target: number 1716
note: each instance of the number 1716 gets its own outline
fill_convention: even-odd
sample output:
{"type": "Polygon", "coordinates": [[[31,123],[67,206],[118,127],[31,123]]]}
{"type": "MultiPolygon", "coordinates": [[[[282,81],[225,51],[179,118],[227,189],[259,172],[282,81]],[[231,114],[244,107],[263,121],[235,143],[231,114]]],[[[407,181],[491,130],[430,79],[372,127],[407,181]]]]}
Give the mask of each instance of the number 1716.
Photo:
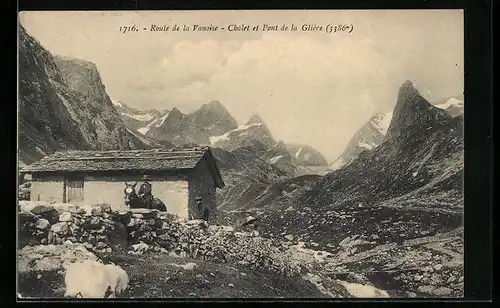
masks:
{"type": "Polygon", "coordinates": [[[135,25],[131,25],[133,26],[121,26],[119,27],[119,31],[123,33],[130,32],[138,31],[135,25]]]}

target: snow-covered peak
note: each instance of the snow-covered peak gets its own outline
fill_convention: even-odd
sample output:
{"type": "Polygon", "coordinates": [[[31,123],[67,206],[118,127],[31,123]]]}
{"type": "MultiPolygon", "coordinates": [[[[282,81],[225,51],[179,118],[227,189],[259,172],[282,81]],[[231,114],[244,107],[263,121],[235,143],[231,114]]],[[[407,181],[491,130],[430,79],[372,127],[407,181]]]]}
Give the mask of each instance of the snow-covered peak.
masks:
{"type": "Polygon", "coordinates": [[[372,119],[371,121],[373,125],[381,134],[385,136],[386,135],[392,119],[393,114],[392,110],[391,112],[380,114],[375,115],[372,119]]]}
{"type": "Polygon", "coordinates": [[[157,127],[159,127],[163,124],[170,113],[168,112],[167,112],[161,117],[157,118],[150,122],[144,127],[139,128],[137,131],[144,135],[146,135],[149,130],[153,127],[159,128],[157,127]]]}
{"type": "Polygon", "coordinates": [[[435,105],[435,107],[439,108],[444,110],[449,108],[453,106],[456,107],[463,107],[464,103],[463,101],[458,99],[454,97],[451,97],[445,102],[444,103],[435,105]]]}
{"type": "Polygon", "coordinates": [[[238,126],[237,128],[226,133],[218,136],[212,136],[209,138],[212,145],[218,141],[221,140],[228,140],[230,135],[235,133],[242,132],[243,132],[253,127],[258,127],[262,126],[262,123],[254,123],[250,124],[247,124],[238,126]]]}

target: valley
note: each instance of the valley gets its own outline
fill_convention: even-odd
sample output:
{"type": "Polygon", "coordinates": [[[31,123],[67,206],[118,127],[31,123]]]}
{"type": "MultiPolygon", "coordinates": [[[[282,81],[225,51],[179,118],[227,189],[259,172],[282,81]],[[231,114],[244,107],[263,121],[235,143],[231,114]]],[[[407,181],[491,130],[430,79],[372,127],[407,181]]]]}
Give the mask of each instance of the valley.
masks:
{"type": "MultiPolygon", "coordinates": [[[[205,229],[165,218],[163,233],[180,250],[193,246],[184,261],[199,262],[200,273],[186,273],[186,280],[176,278],[166,281],[154,273],[165,269],[177,273],[172,263],[179,259],[162,260],[158,241],[150,240],[144,252],[133,255],[140,248],[130,248],[129,252],[113,253],[101,256],[120,263],[133,277],[127,296],[180,296],[199,297],[201,292],[208,297],[260,296],[297,297],[364,297],[350,290],[353,284],[368,286],[391,297],[463,297],[463,280],[464,132],[463,97],[458,96],[434,103],[428,102],[410,80],[400,85],[394,109],[374,116],[351,137],[344,151],[335,161],[329,162],[320,152],[309,145],[277,140],[259,114],[252,114],[245,123],[238,123],[220,101],[209,100],[194,111],[185,115],[176,107],[166,110],[140,110],[109,97],[96,64],[87,61],[52,55],[21,27],[20,39],[19,134],[19,165],[28,165],[55,151],[78,149],[90,150],[171,148],[187,146],[210,146],[226,187],[216,191],[218,223],[205,229]],[[226,259],[216,253],[206,255],[206,259],[195,259],[205,245],[226,249],[220,255],[234,250],[234,267],[218,264],[226,259]],[[292,277],[275,275],[269,269],[277,259],[287,266],[291,264],[302,269],[292,277]],[[205,282],[214,280],[212,274],[221,277],[220,285],[215,286],[205,282]],[[246,251],[250,246],[256,259],[245,260],[246,251]],[[277,287],[263,293],[261,281],[277,287]],[[248,246],[240,246],[237,237],[244,238],[248,246]],[[169,290],[153,288],[164,283],[169,290]],[[182,242],[183,232],[192,236],[182,242]],[[250,217],[253,222],[249,227],[244,224],[250,217]],[[150,279],[138,267],[147,269],[150,279]],[[269,248],[261,253],[259,244],[269,248]],[[281,261],[284,255],[294,261],[281,261]],[[185,281],[181,288],[175,284],[185,281]]],[[[41,213],[23,212],[30,221],[26,237],[42,234],[37,229],[44,213],[45,209],[41,213]]],[[[99,211],[88,214],[90,220],[109,223],[120,212],[101,215],[99,211]]],[[[20,183],[19,197],[28,203],[30,183],[20,183]]],[[[160,231],[149,232],[152,238],[161,237],[160,231]]],[[[145,225],[152,222],[140,215],[139,220],[145,225]]],[[[102,253],[94,244],[90,249],[97,254],[102,253]]],[[[25,280],[35,279],[26,273],[25,280]]],[[[44,246],[37,238],[37,245],[44,246]]]]}

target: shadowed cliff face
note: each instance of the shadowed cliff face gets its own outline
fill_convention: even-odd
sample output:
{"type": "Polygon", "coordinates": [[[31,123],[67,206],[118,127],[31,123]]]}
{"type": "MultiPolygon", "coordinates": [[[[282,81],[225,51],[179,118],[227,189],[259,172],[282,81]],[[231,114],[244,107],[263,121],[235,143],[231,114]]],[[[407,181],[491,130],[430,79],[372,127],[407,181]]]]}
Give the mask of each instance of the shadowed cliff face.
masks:
{"type": "Polygon", "coordinates": [[[445,111],[434,106],[419,94],[418,90],[414,88],[412,81],[407,81],[400,87],[399,91],[397,103],[393,113],[393,117],[386,136],[389,139],[399,136],[407,137],[415,133],[416,131],[429,129],[437,123],[440,124],[445,124],[453,118],[445,111]]]}
{"type": "Polygon", "coordinates": [[[146,146],[137,137],[130,134],[112,105],[103,85],[96,66],[90,62],[53,56],[25,31],[21,25],[19,37],[19,157],[21,162],[29,164],[56,150],[65,149],[102,149],[125,148],[141,148],[146,146]]]}

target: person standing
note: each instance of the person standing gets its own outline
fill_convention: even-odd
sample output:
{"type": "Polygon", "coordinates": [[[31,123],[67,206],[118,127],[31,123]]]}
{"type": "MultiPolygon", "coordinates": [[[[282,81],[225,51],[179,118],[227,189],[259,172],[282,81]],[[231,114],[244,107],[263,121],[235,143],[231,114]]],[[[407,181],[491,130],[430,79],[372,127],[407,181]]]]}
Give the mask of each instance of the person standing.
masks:
{"type": "Polygon", "coordinates": [[[197,205],[198,211],[198,213],[202,215],[200,215],[202,220],[207,221],[208,221],[209,215],[209,210],[206,205],[203,204],[202,197],[198,196],[195,200],[197,205]]]}

